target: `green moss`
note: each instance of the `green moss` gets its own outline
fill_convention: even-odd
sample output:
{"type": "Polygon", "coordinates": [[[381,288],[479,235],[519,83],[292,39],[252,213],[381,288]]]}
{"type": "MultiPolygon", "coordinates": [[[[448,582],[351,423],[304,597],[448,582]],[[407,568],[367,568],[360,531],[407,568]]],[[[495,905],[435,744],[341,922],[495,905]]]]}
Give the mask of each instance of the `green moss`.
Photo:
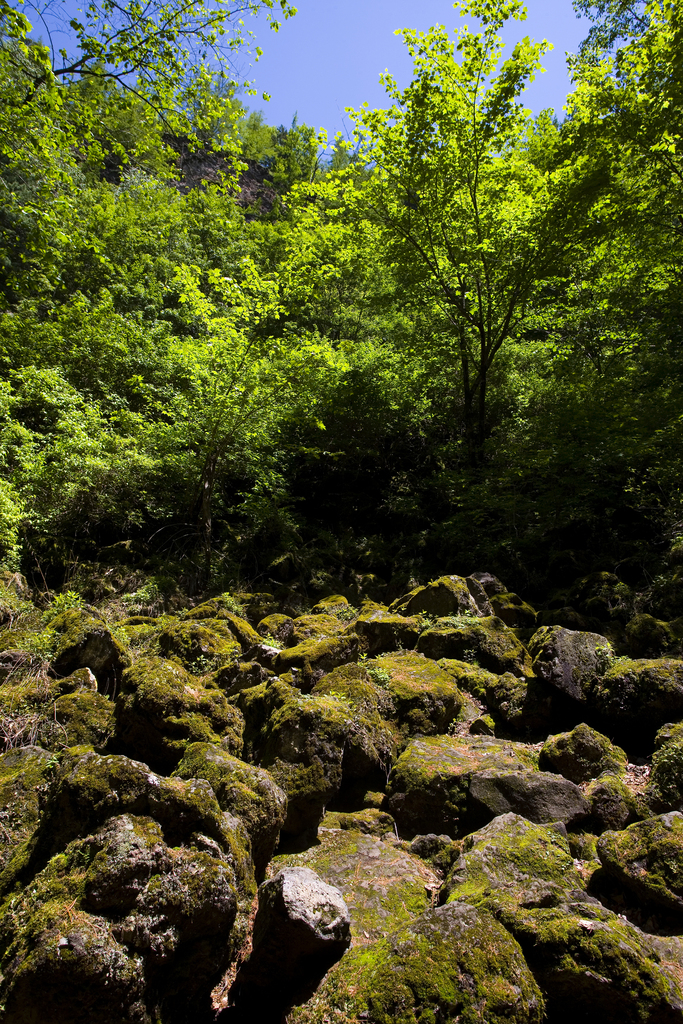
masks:
{"type": "Polygon", "coordinates": [[[620,830],[644,817],[649,816],[650,812],[641,794],[634,794],[628,787],[622,777],[606,772],[590,783],[586,790],[585,794],[591,805],[591,821],[596,831],[601,832],[608,830],[620,830]]]}
{"type": "Polygon", "coordinates": [[[489,688],[497,684],[499,676],[469,662],[461,661],[456,659],[442,658],[437,663],[438,667],[447,672],[455,681],[460,689],[470,694],[480,701],[485,702],[489,688]]]}
{"type": "MultiPolygon", "coordinates": [[[[438,890],[439,880],[432,870],[418,857],[359,829],[328,829],[324,823],[318,834],[318,842],[304,853],[280,855],[274,859],[271,870],[276,871],[285,866],[301,866],[311,868],[326,882],[340,889],[349,909],[353,945],[365,944],[402,927],[430,907],[432,898],[438,890]]],[[[332,815],[326,815],[325,821],[334,819],[332,815]]]]}
{"type": "Polygon", "coordinates": [[[121,690],[115,704],[116,743],[128,753],[164,770],[175,768],[189,742],[205,742],[221,744],[231,753],[241,754],[244,722],[241,715],[220,690],[205,688],[176,664],[160,658],[142,659],[124,673],[121,690]]]}
{"type": "Polygon", "coordinates": [[[390,612],[382,606],[372,605],[362,607],[361,613],[354,626],[354,631],[361,637],[368,654],[373,655],[401,649],[413,649],[422,630],[424,621],[422,616],[406,616],[390,612]]]}
{"type": "Polygon", "coordinates": [[[206,779],[212,787],[221,808],[241,819],[249,835],[257,877],[261,878],[275,848],[287,812],[287,796],[267,771],[244,763],[217,746],[205,743],[195,743],[188,746],[174,775],[184,779],[197,778],[206,779]]]}
{"type": "Polygon", "coordinates": [[[675,652],[679,645],[673,630],[670,625],[647,614],[639,614],[629,621],[626,626],[626,640],[629,652],[634,658],[652,658],[675,652]]]}
{"type": "MultiPolygon", "coordinates": [[[[382,685],[390,696],[398,722],[403,732],[408,735],[445,733],[449,726],[457,717],[464,703],[463,695],[450,675],[424,656],[415,652],[406,651],[382,656],[374,664],[387,679],[382,685]]],[[[368,663],[368,669],[372,673],[373,663],[368,663]]]]}
{"type": "Polygon", "coordinates": [[[328,1020],[355,1021],[367,1019],[379,1024],[433,1024],[444,1021],[462,1024],[539,1024],[543,1015],[543,1000],[516,942],[491,916],[469,907],[444,907],[427,913],[388,939],[381,939],[367,948],[351,949],[329,974],[310,1002],[289,1015],[293,1024],[322,1024],[328,1020]]]}
{"type": "Polygon", "coordinates": [[[394,732],[372,708],[364,709],[343,695],[333,691],[305,695],[279,678],[241,692],[232,698],[245,716],[245,754],[248,759],[267,768],[288,793],[289,807],[285,831],[294,832],[318,825],[324,807],[340,787],[342,778],[353,780],[381,771],[395,750],[394,732]]]}
{"type": "Polygon", "coordinates": [[[574,782],[581,783],[597,777],[604,772],[619,774],[625,771],[628,760],[625,751],[611,743],[610,739],[583,723],[576,726],[571,732],[558,734],[547,739],[539,756],[539,765],[542,770],[555,771],[574,782]]]}
{"type": "Polygon", "coordinates": [[[79,692],[64,695],[58,698],[54,706],[55,721],[64,729],[64,745],[70,747],[83,744],[92,746],[98,750],[103,750],[112,736],[114,729],[114,704],[110,699],[94,692],[84,690],[79,692]]]}
{"type": "Polygon", "coordinates": [[[428,615],[439,616],[457,615],[465,613],[474,616],[478,615],[478,609],[464,578],[457,576],[443,576],[425,586],[417,586],[407,594],[393,602],[389,607],[389,611],[409,616],[424,613],[428,615]]]}
{"type": "Polygon", "coordinates": [[[645,903],[661,905],[683,917],[683,815],[676,812],[670,813],[633,824],[621,832],[606,832],[599,840],[597,849],[603,867],[623,885],[632,891],[645,903]]]}
{"type": "Polygon", "coordinates": [[[173,659],[187,670],[196,674],[204,674],[240,658],[241,646],[227,626],[217,620],[210,620],[210,626],[203,622],[181,622],[163,629],[156,639],[159,651],[164,657],[173,659]]]}
{"type": "Polygon", "coordinates": [[[461,827],[460,822],[467,810],[467,795],[472,773],[490,769],[532,769],[537,767],[537,756],[534,750],[520,743],[509,742],[486,736],[453,737],[440,736],[412,740],[401,755],[392,772],[389,783],[387,808],[397,821],[400,829],[407,834],[430,833],[457,835],[461,827]]]}
{"type": "Polygon", "coordinates": [[[0,871],[4,867],[18,846],[30,838],[38,824],[40,809],[39,801],[40,789],[50,778],[54,770],[54,759],[50,753],[37,747],[23,747],[0,755],[0,814],[2,821],[0,832],[0,871]]]}
{"type": "Polygon", "coordinates": [[[305,640],[293,647],[279,652],[275,664],[275,670],[280,674],[295,670],[300,674],[302,688],[308,689],[324,674],[339,666],[358,659],[358,638],[352,634],[347,636],[305,640]]]}
{"type": "Polygon", "coordinates": [[[656,730],[666,722],[683,716],[683,661],[669,659],[635,660],[619,658],[594,685],[591,692],[591,699],[596,710],[614,722],[640,729],[656,730]]]}
{"type": "Polygon", "coordinates": [[[500,676],[495,676],[488,684],[486,688],[485,702],[491,712],[499,722],[503,722],[508,728],[516,733],[531,736],[544,735],[552,716],[552,691],[541,679],[520,677],[510,672],[506,672],[500,676]]]}
{"type": "Polygon", "coordinates": [[[53,668],[58,674],[67,675],[78,669],[86,667],[91,669],[97,678],[100,689],[105,692],[113,690],[122,672],[131,662],[130,656],[119,639],[115,638],[103,620],[81,609],[69,609],[51,621],[49,629],[57,635],[56,649],[52,660],[53,668]]]}
{"type": "Polygon", "coordinates": [[[376,807],[371,807],[353,812],[327,811],[321,823],[321,829],[339,829],[355,831],[359,831],[365,834],[380,837],[388,832],[393,833],[394,827],[393,817],[376,807]]]}
{"type": "Polygon", "coordinates": [[[490,596],[490,603],[494,614],[509,626],[515,628],[535,627],[537,614],[535,609],[516,594],[506,592],[490,596]]]}
{"type": "Polygon", "coordinates": [[[496,616],[489,616],[458,625],[436,625],[425,631],[419,638],[416,650],[435,660],[443,658],[462,660],[476,660],[483,668],[498,674],[510,671],[517,675],[532,676],[531,659],[528,652],[508,626],[496,616]]]}
{"type": "Polygon", "coordinates": [[[678,810],[683,809],[683,724],[676,726],[667,726],[666,731],[668,738],[662,743],[664,729],[656,735],[660,745],[653,755],[650,779],[646,792],[647,801],[655,811],[678,810]]]}
{"type": "Polygon", "coordinates": [[[450,900],[463,900],[478,905],[493,893],[503,902],[528,902],[529,891],[564,893],[572,888],[582,888],[581,879],[575,871],[567,840],[553,828],[533,823],[518,815],[509,813],[495,819],[482,829],[465,837],[462,843],[462,856],[446,881],[445,888],[450,900]]]}

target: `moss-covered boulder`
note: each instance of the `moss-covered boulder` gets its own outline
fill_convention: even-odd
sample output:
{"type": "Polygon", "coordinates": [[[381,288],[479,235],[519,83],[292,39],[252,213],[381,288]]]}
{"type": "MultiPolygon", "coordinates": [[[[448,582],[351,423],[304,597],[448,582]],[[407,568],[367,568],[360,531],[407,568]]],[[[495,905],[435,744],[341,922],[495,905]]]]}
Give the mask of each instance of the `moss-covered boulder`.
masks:
{"type": "Polygon", "coordinates": [[[425,586],[417,586],[407,594],[394,601],[389,607],[389,611],[408,616],[412,616],[422,613],[439,617],[464,614],[479,615],[479,610],[465,579],[459,576],[443,576],[425,586]]]}
{"type": "Polygon", "coordinates": [[[171,771],[178,763],[189,743],[204,742],[219,744],[230,753],[240,755],[242,747],[243,718],[221,690],[203,686],[178,665],[161,658],[148,658],[140,660],[124,673],[115,708],[116,733],[114,742],[126,754],[144,760],[160,771],[171,771]]]}
{"type": "Polygon", "coordinates": [[[507,672],[499,676],[492,676],[486,686],[484,700],[494,719],[516,734],[535,738],[546,733],[553,716],[553,691],[543,680],[533,677],[526,677],[507,672]]]}
{"type": "Polygon", "coordinates": [[[591,692],[591,706],[612,725],[627,736],[636,735],[646,742],[650,736],[666,723],[683,717],[683,661],[668,659],[640,660],[619,659],[595,683],[591,692]]]}
{"type": "Polygon", "coordinates": [[[396,845],[356,830],[320,828],[318,843],[302,853],[280,855],[274,858],[272,870],[276,871],[285,866],[299,866],[311,868],[326,882],[340,890],[348,907],[351,918],[352,945],[365,945],[407,924],[430,907],[440,885],[437,876],[421,859],[401,849],[396,845]]]}
{"type": "Polygon", "coordinates": [[[421,634],[416,646],[417,651],[436,660],[443,658],[477,662],[481,667],[498,674],[510,671],[515,675],[532,676],[531,660],[529,653],[510,628],[495,615],[476,619],[462,618],[438,623],[421,634]]]}
{"type": "Polygon", "coordinates": [[[297,835],[317,827],[325,807],[340,789],[344,770],[350,779],[359,774],[383,773],[380,758],[385,755],[377,745],[385,734],[383,724],[371,707],[366,715],[346,697],[332,693],[315,693],[307,695],[277,678],[261,686],[242,691],[233,699],[245,716],[245,758],[267,769],[288,795],[288,812],[283,831],[297,835]]]}
{"type": "Polygon", "coordinates": [[[505,592],[505,593],[493,595],[490,599],[493,614],[499,618],[509,626],[519,628],[530,628],[535,626],[537,613],[535,609],[518,595],[514,593],[505,592]]]}
{"type": "Polygon", "coordinates": [[[347,780],[361,780],[376,773],[378,769],[385,773],[396,757],[398,734],[396,723],[396,710],[390,693],[370,676],[365,665],[349,664],[339,667],[323,677],[313,688],[312,695],[336,697],[348,705],[357,725],[351,726],[346,738],[342,766],[343,777],[347,780]]]}
{"type": "Polygon", "coordinates": [[[490,914],[470,906],[454,904],[426,912],[402,930],[369,946],[350,950],[328,975],[312,999],[290,1015],[291,1024],[322,1024],[334,1020],[350,1022],[372,1021],[378,1024],[424,1024],[437,1021],[442,1024],[539,1024],[543,1017],[543,999],[518,945],[506,930],[490,914]]]}
{"type": "Polygon", "coordinates": [[[320,614],[308,614],[299,616],[293,620],[293,630],[292,639],[288,642],[293,646],[312,640],[317,641],[337,636],[346,629],[346,624],[332,614],[318,613],[320,614]]]}
{"type": "Polygon", "coordinates": [[[570,732],[558,734],[550,737],[545,742],[539,755],[539,765],[543,770],[557,772],[576,783],[588,782],[604,772],[619,773],[625,770],[627,763],[627,756],[625,751],[611,743],[609,739],[582,722],[570,732]]]}
{"type": "Polygon", "coordinates": [[[222,690],[229,697],[233,696],[241,690],[258,685],[273,677],[274,673],[256,661],[241,661],[224,666],[216,671],[206,683],[210,686],[215,686],[222,690]]]}
{"type": "Polygon", "coordinates": [[[40,789],[49,781],[54,769],[54,759],[50,752],[36,746],[27,746],[8,751],[0,756],[0,845],[0,871],[4,868],[16,847],[30,838],[38,824],[40,809],[40,789]]]}
{"type": "Polygon", "coordinates": [[[185,621],[166,626],[159,634],[157,638],[158,649],[164,658],[172,659],[188,671],[197,674],[205,674],[223,665],[239,659],[242,652],[241,643],[236,640],[228,626],[218,620],[185,621]]]}
{"type": "Polygon", "coordinates": [[[147,765],[121,755],[101,755],[86,748],[72,748],[64,753],[48,792],[38,826],[29,840],[18,848],[0,877],[0,894],[22,886],[70,843],[97,831],[109,818],[124,814],[153,818],[161,826],[165,842],[171,846],[205,843],[203,848],[219,850],[232,864],[239,880],[239,888],[245,899],[250,899],[254,891],[253,868],[244,828],[238,820],[222,811],[208,782],[200,779],[183,780],[156,775],[147,765]]]}
{"type": "Polygon", "coordinates": [[[285,646],[289,644],[294,634],[294,621],[290,616],[278,613],[274,613],[260,620],[256,627],[256,632],[263,638],[285,646]]]}
{"type": "Polygon", "coordinates": [[[501,903],[508,903],[513,906],[535,902],[540,905],[550,905],[570,895],[583,892],[584,884],[576,870],[567,840],[558,830],[530,821],[518,814],[508,812],[463,839],[461,846],[462,852],[444,883],[442,897],[479,903],[492,893],[496,893],[501,903]]]}
{"type": "Polygon", "coordinates": [[[567,603],[586,615],[604,622],[615,620],[625,623],[633,616],[634,592],[615,575],[607,572],[595,572],[574,582],[569,590],[567,603]]]}
{"type": "Polygon", "coordinates": [[[311,613],[316,615],[323,614],[337,615],[341,614],[343,618],[348,613],[351,608],[348,599],[344,595],[338,594],[331,594],[319,600],[311,610],[311,613]]]}
{"type": "Polygon", "coordinates": [[[471,904],[494,915],[517,940],[548,1004],[548,1020],[561,1022],[580,1021],[589,1024],[616,1024],[679,1020],[683,1006],[678,967],[669,968],[649,938],[586,894],[582,876],[575,868],[567,841],[553,828],[543,828],[514,815],[504,815],[464,840],[462,856],[448,880],[449,906],[456,902],[471,904]]]}
{"type": "Polygon", "coordinates": [[[159,826],[152,818],[124,814],[111,818],[92,835],[73,841],[32,880],[31,886],[13,900],[14,913],[4,915],[0,927],[0,953],[3,976],[0,993],[7,1020],[26,1021],[46,1018],[57,1024],[86,1024],[116,1020],[181,1024],[191,1015],[210,1012],[209,992],[231,962],[244,935],[245,912],[242,907],[242,927],[237,926],[239,899],[235,869],[217,847],[209,851],[199,842],[177,848],[169,847],[159,826]]]}
{"type": "Polygon", "coordinates": [[[310,689],[318,679],[338,666],[357,661],[359,652],[358,639],[355,634],[341,636],[307,640],[277,654],[274,664],[275,671],[281,674],[294,672],[303,689],[310,689]]]}
{"type": "Polygon", "coordinates": [[[486,703],[490,688],[496,686],[499,680],[499,675],[482,668],[471,662],[461,661],[457,659],[443,658],[438,660],[437,665],[451,676],[461,690],[471,695],[481,702],[486,703]]]}
{"type": "Polygon", "coordinates": [[[633,824],[624,830],[606,832],[599,839],[597,851],[604,869],[624,887],[634,893],[641,904],[661,906],[674,913],[683,923],[683,814],[674,811],[633,824]]]}
{"type": "Polygon", "coordinates": [[[52,660],[53,671],[59,675],[68,676],[77,669],[89,668],[97,678],[99,690],[104,693],[113,693],[124,669],[130,664],[130,656],[120,642],[114,638],[103,620],[82,609],[70,609],[59,615],[49,623],[49,629],[58,635],[56,652],[52,660]]]}
{"type": "Polygon", "coordinates": [[[188,746],[174,775],[183,779],[204,778],[211,786],[221,808],[243,821],[251,842],[251,849],[257,880],[262,879],[267,865],[273,855],[287,811],[287,796],[268,772],[239,760],[214,744],[195,743],[188,746]]]}
{"type": "Polygon", "coordinates": [[[183,614],[183,621],[201,621],[208,628],[215,627],[218,622],[223,627],[227,627],[232,636],[238,641],[244,650],[260,642],[260,634],[254,630],[247,620],[224,607],[224,602],[219,598],[204,603],[183,614]]]}
{"type": "Polygon", "coordinates": [[[114,732],[114,715],[115,707],[112,699],[85,689],[80,691],[69,693],[59,697],[54,704],[54,718],[63,731],[63,745],[69,747],[83,745],[90,745],[100,751],[106,748],[114,732]]]}
{"type": "Polygon", "coordinates": [[[640,793],[635,792],[629,787],[621,776],[607,772],[592,781],[585,790],[585,795],[590,805],[590,825],[598,834],[608,830],[621,830],[650,814],[647,804],[640,793]]]}
{"type": "Polygon", "coordinates": [[[521,743],[508,742],[485,736],[454,737],[438,736],[414,739],[410,742],[392,770],[387,791],[387,809],[395,818],[402,833],[409,836],[427,833],[458,835],[467,830],[468,796],[472,776],[477,772],[492,768],[502,771],[532,769],[537,765],[536,752],[521,743]]]}
{"type": "Polygon", "coordinates": [[[463,708],[464,697],[451,675],[423,655],[412,651],[402,651],[391,654],[387,654],[367,664],[367,669],[373,680],[389,694],[396,718],[403,732],[409,735],[421,734],[431,735],[445,732],[463,708]]]}
{"type": "Polygon", "coordinates": [[[559,626],[545,626],[536,631],[529,643],[529,649],[533,658],[533,671],[537,676],[563,694],[580,703],[585,703],[589,698],[593,684],[607,669],[613,654],[609,641],[600,634],[572,631],[559,626]]]}
{"type": "Polygon", "coordinates": [[[635,616],[627,623],[625,631],[626,641],[630,655],[636,658],[654,658],[662,656],[668,653],[676,653],[680,647],[681,637],[676,635],[679,631],[676,623],[669,623],[659,620],[648,614],[643,613],[635,616]]]}
{"type": "Polygon", "coordinates": [[[655,751],[652,758],[650,779],[645,792],[646,800],[655,812],[674,810],[683,810],[683,723],[665,725],[658,732],[655,738],[655,751]]]}
{"type": "Polygon", "coordinates": [[[375,807],[370,807],[351,812],[327,811],[321,823],[320,829],[341,829],[381,837],[388,833],[393,835],[395,824],[390,814],[375,807]]]}
{"type": "Polygon", "coordinates": [[[385,607],[373,605],[362,611],[353,626],[353,631],[363,640],[366,651],[370,656],[401,649],[412,650],[415,646],[422,627],[422,619],[418,616],[406,616],[390,612],[385,607]]]}

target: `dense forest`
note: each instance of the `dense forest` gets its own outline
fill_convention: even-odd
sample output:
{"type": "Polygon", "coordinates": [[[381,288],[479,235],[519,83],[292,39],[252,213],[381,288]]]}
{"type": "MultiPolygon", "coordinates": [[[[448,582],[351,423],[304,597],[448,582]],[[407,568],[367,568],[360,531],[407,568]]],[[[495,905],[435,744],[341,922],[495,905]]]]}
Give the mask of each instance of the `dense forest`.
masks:
{"type": "MultiPolygon", "coordinates": [[[[79,575],[115,561],[144,564],[161,593],[182,577],[188,588],[296,585],[306,590],[347,588],[362,576],[409,581],[437,568],[466,573],[484,566],[538,597],[588,572],[606,569],[645,592],[676,589],[675,566],[683,525],[680,467],[683,420],[681,313],[681,10],[671,1],[576,0],[593,25],[571,66],[573,86],[561,124],[550,110],[534,118],[524,107],[524,88],[542,64],[545,46],[524,38],[523,7],[517,0],[472,0],[454,5],[474,17],[473,28],[403,33],[415,70],[406,90],[386,75],[386,108],[353,112],[354,139],[328,141],[306,124],[270,127],[230,68],[244,41],[232,2],[216,10],[171,2],[137,10],[105,0],[70,25],[70,49],[57,52],[36,41],[47,21],[32,26],[14,6],[2,3],[0,174],[0,554],[4,565],[47,587],[78,589],[79,575]],[[512,19],[522,41],[505,57],[498,33],[512,19]]],[[[276,12],[286,20],[294,11],[283,0],[276,12]]]]}

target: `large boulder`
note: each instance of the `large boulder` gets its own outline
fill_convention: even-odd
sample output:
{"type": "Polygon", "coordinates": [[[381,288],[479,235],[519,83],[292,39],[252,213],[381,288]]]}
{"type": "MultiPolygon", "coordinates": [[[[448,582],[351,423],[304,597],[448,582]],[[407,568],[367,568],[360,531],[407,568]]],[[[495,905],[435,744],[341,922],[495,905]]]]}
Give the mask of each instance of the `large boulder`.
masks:
{"type": "Polygon", "coordinates": [[[173,775],[183,779],[204,778],[210,785],[221,808],[243,821],[251,842],[251,851],[257,879],[263,878],[267,866],[273,855],[287,813],[287,796],[268,772],[237,759],[215,744],[203,743],[193,743],[188,746],[173,775]]]}
{"type": "Polygon", "coordinates": [[[435,660],[443,658],[475,661],[483,668],[498,674],[509,672],[519,676],[529,676],[533,675],[529,653],[510,628],[500,619],[494,615],[477,619],[464,619],[454,622],[447,620],[428,629],[421,634],[416,646],[416,650],[435,660]]]}
{"type": "Polygon", "coordinates": [[[400,651],[366,663],[366,667],[372,679],[384,688],[390,697],[395,716],[403,732],[412,735],[419,733],[425,735],[445,733],[450,725],[457,717],[464,705],[464,697],[450,674],[444,671],[430,659],[421,654],[411,651],[400,651]]]}
{"type": "Polygon", "coordinates": [[[222,811],[207,781],[163,778],[152,773],[148,766],[121,756],[104,756],[77,747],[64,753],[48,790],[42,815],[32,835],[17,847],[0,877],[1,893],[9,896],[16,911],[0,919],[0,998],[8,1020],[42,1020],[46,1013],[57,1024],[85,1024],[117,1020],[182,1024],[191,1016],[210,1015],[210,991],[232,963],[245,938],[255,884],[247,837],[239,820],[222,811]]]}
{"type": "Polygon", "coordinates": [[[112,700],[100,694],[84,689],[62,695],[54,703],[54,719],[63,731],[62,739],[65,746],[91,745],[98,750],[104,750],[112,738],[115,726],[114,716],[115,706],[112,700]]]}
{"type": "Polygon", "coordinates": [[[529,643],[529,649],[533,658],[533,670],[535,674],[563,694],[581,703],[585,703],[589,698],[593,684],[608,668],[613,653],[608,640],[600,634],[575,631],[558,626],[545,626],[535,632],[529,643]]]}
{"type": "Polygon", "coordinates": [[[623,886],[634,894],[640,903],[650,907],[654,904],[674,913],[683,924],[683,814],[675,811],[632,824],[623,831],[606,831],[598,841],[597,851],[604,869],[623,886]]]}
{"type": "Polygon", "coordinates": [[[251,954],[239,972],[234,988],[234,1003],[243,1016],[254,1015],[254,1020],[263,1014],[277,1019],[277,1012],[309,996],[332,965],[342,957],[351,942],[349,913],[341,891],[323,882],[315,872],[306,867],[285,867],[259,887],[257,915],[254,924],[251,954]]]}
{"type": "Polygon", "coordinates": [[[591,693],[592,706],[610,725],[628,738],[632,737],[646,742],[664,724],[683,717],[683,661],[670,659],[639,660],[619,659],[596,681],[591,693]]]}
{"type": "Polygon", "coordinates": [[[130,656],[123,646],[112,634],[102,619],[82,609],[70,609],[60,614],[49,623],[49,628],[58,635],[57,649],[52,661],[52,668],[57,675],[68,676],[77,669],[88,668],[96,675],[99,692],[113,694],[123,671],[130,663],[130,656]]]}
{"type": "MultiPolygon", "coordinates": [[[[362,945],[385,936],[408,923],[431,906],[440,884],[436,875],[420,858],[399,848],[395,842],[389,842],[353,829],[333,829],[322,827],[318,834],[318,843],[302,853],[278,855],[273,862],[274,871],[284,866],[301,866],[311,868],[326,882],[342,891],[350,916],[353,945],[362,945]]],[[[324,824],[334,815],[325,815],[324,824]]]]}
{"type": "Polygon", "coordinates": [[[569,732],[548,737],[539,755],[539,766],[544,770],[557,772],[576,783],[586,782],[597,777],[604,772],[619,773],[625,770],[627,763],[627,756],[625,751],[611,743],[609,739],[582,722],[569,732]]]}
{"type": "Polygon", "coordinates": [[[368,607],[361,609],[361,614],[352,626],[353,630],[361,639],[365,646],[367,654],[372,656],[401,649],[410,650],[414,648],[422,628],[423,620],[420,616],[406,616],[388,611],[385,607],[372,604],[368,607]]]}
{"type": "Polygon", "coordinates": [[[231,753],[240,755],[242,747],[243,718],[220,689],[205,687],[179,665],[162,658],[140,659],[124,673],[115,711],[116,729],[115,743],[121,751],[135,758],[143,759],[159,771],[171,771],[178,763],[188,744],[195,742],[218,743],[231,753]]]}
{"type": "Polygon", "coordinates": [[[589,783],[585,790],[585,795],[590,805],[590,826],[595,833],[599,834],[607,830],[621,830],[633,823],[651,814],[643,795],[629,787],[622,776],[606,772],[589,783]]]}
{"type": "Polygon", "coordinates": [[[339,790],[344,774],[348,778],[377,775],[385,778],[384,759],[393,749],[393,736],[374,708],[355,705],[342,694],[324,692],[307,695],[278,678],[265,684],[242,691],[233,698],[245,717],[245,758],[267,769],[288,795],[288,814],[282,830],[296,836],[317,827],[326,806],[339,790]]]}
{"type": "Polygon", "coordinates": [[[518,628],[531,628],[536,625],[537,611],[517,594],[506,592],[492,596],[490,602],[493,614],[504,621],[508,626],[518,628]]]}
{"type": "Polygon", "coordinates": [[[485,703],[494,718],[516,734],[535,738],[546,733],[554,714],[553,697],[553,690],[541,679],[516,675],[511,672],[506,672],[499,676],[494,675],[487,685],[485,692],[485,703]]]}
{"type": "Polygon", "coordinates": [[[486,736],[453,737],[438,736],[414,739],[409,743],[392,770],[387,791],[387,808],[397,821],[399,829],[406,835],[433,833],[454,836],[466,832],[469,808],[468,797],[471,780],[475,773],[493,769],[502,773],[536,768],[535,752],[522,743],[507,742],[486,736]]]}
{"type": "Polygon", "coordinates": [[[4,868],[17,846],[30,838],[38,824],[40,813],[40,789],[49,779],[54,769],[54,758],[50,752],[34,745],[8,750],[0,756],[0,820],[2,824],[0,831],[0,871],[4,868]]]}
{"type": "Polygon", "coordinates": [[[151,1019],[168,1024],[181,1024],[192,1014],[210,1011],[209,992],[233,959],[244,934],[245,912],[238,927],[238,888],[234,867],[218,847],[210,852],[191,842],[188,846],[169,847],[158,824],[150,818],[125,814],[108,819],[94,834],[73,841],[32,879],[31,885],[14,898],[14,913],[4,916],[0,925],[0,960],[3,975],[0,990],[6,1020],[27,1021],[48,1019],[55,1024],[103,1024],[114,1019],[147,1024],[151,1019]]]}
{"type": "Polygon", "coordinates": [[[74,840],[95,832],[111,817],[126,814],[151,817],[161,826],[166,842],[171,846],[201,839],[205,848],[221,850],[231,861],[247,897],[253,885],[253,868],[244,827],[237,819],[222,811],[208,782],[200,779],[183,780],[156,775],[147,765],[120,755],[101,755],[85,748],[73,748],[64,753],[48,792],[38,825],[26,842],[19,845],[0,876],[0,895],[16,888],[44,868],[45,864],[74,840]]]}
{"type": "Polygon", "coordinates": [[[664,725],[655,736],[655,751],[652,758],[650,779],[646,791],[646,799],[654,811],[683,810],[683,723],[664,725]]]}
{"type": "Polygon", "coordinates": [[[466,580],[459,576],[443,576],[425,586],[419,586],[395,601],[389,607],[389,611],[408,616],[424,613],[438,617],[467,614],[476,616],[480,614],[477,604],[471,593],[466,580]]]}
{"type": "Polygon", "coordinates": [[[166,625],[157,636],[158,649],[165,658],[172,659],[192,674],[203,675],[223,665],[239,659],[243,648],[226,623],[214,620],[184,621],[166,625]]]}
{"type": "Polygon", "coordinates": [[[274,669],[281,675],[292,671],[296,676],[302,689],[309,690],[323,676],[338,666],[358,660],[359,647],[358,638],[355,634],[340,636],[308,639],[278,653],[274,661],[274,669]]]}
{"type": "Polygon", "coordinates": [[[369,946],[352,949],[328,975],[312,999],[289,1016],[292,1024],[323,1024],[335,1020],[411,1024],[425,1024],[432,1021],[447,1024],[538,1024],[543,1020],[543,999],[517,943],[501,924],[485,911],[470,906],[452,904],[426,912],[405,928],[369,946]]]}
{"type": "Polygon", "coordinates": [[[289,645],[294,646],[313,640],[318,641],[337,636],[346,629],[346,624],[334,615],[322,613],[320,614],[308,614],[299,616],[293,620],[293,630],[289,645]]]}
{"type": "Polygon", "coordinates": [[[472,773],[468,790],[468,816],[471,822],[483,821],[512,812],[538,823],[562,822],[567,826],[574,826],[588,817],[591,808],[578,786],[566,779],[555,774],[531,770],[505,770],[495,768],[472,773]]]}
{"type": "Polygon", "coordinates": [[[680,1021],[683,1008],[678,966],[666,966],[656,943],[586,894],[583,879],[573,862],[567,841],[556,828],[533,824],[518,815],[506,814],[464,839],[462,856],[447,881],[448,906],[461,901],[493,914],[517,940],[548,1004],[548,1019],[563,1024],[579,1020],[588,1024],[632,1024],[680,1021]]]}

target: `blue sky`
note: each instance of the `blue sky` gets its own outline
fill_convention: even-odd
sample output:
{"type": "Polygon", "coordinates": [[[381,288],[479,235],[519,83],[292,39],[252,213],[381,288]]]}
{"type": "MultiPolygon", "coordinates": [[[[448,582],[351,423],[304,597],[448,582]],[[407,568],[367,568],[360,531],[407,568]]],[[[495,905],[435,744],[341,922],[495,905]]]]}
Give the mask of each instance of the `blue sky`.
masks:
{"type": "MultiPolygon", "coordinates": [[[[337,130],[350,127],[343,110],[347,106],[358,108],[365,100],[373,107],[385,106],[384,91],[379,84],[379,74],[387,68],[403,86],[410,81],[411,63],[400,38],[393,35],[395,29],[410,28],[425,30],[435,23],[454,28],[459,19],[450,0],[421,0],[419,7],[414,0],[293,0],[299,13],[284,24],[276,35],[258,18],[251,25],[257,32],[257,40],[265,55],[250,68],[245,63],[242,69],[260,90],[273,96],[268,104],[256,98],[246,99],[251,109],[262,109],[268,124],[289,124],[296,112],[301,122],[328,129],[331,139],[337,130]]],[[[508,24],[504,33],[508,54],[517,40],[527,34],[538,41],[546,37],[555,47],[545,58],[546,73],[538,76],[528,89],[524,102],[535,112],[552,106],[560,116],[569,87],[564,51],[575,52],[590,23],[577,19],[570,0],[527,0],[528,21],[508,24]]]]}

